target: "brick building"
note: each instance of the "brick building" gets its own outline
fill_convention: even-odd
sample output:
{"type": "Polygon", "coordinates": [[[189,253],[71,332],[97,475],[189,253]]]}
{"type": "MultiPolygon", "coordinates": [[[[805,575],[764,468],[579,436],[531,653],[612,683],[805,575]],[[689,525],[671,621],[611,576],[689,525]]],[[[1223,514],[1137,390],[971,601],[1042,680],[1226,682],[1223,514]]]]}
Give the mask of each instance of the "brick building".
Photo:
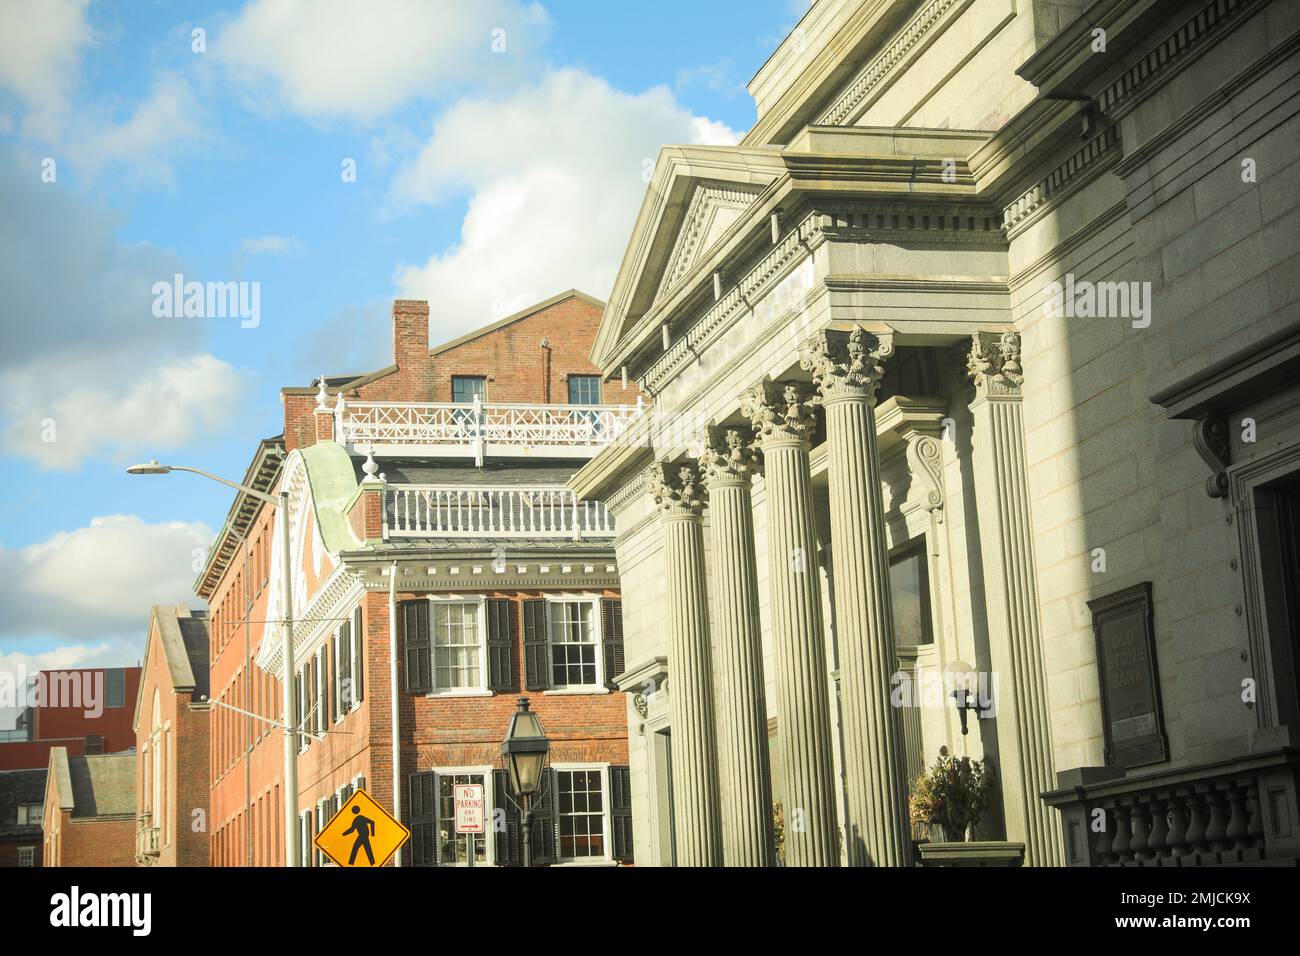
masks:
{"type": "Polygon", "coordinates": [[[209,862],[208,814],[209,794],[209,709],[208,614],[182,605],[152,607],[143,668],[135,710],[136,751],[139,755],[136,791],[136,861],[142,865],[177,866],[206,866],[209,862]]]}
{"type": "MultiPolygon", "coordinates": [[[[477,864],[520,863],[520,819],[505,787],[498,750],[517,697],[528,696],[552,743],[548,788],[534,822],[538,864],[610,864],[631,858],[625,705],[612,680],[622,669],[621,610],[609,515],[601,502],[579,503],[563,486],[577,469],[619,434],[640,409],[639,393],[619,377],[605,378],[587,359],[604,304],[571,290],[440,347],[428,348],[428,303],[398,300],[393,307],[393,365],[362,376],[324,376],[307,388],[284,388],[284,457],[259,447],[244,484],[289,493],[295,673],[301,723],[297,825],[308,866],[322,863],[310,840],[358,785],[405,820],[415,836],[398,858],[403,865],[460,865],[468,861],[466,843],[450,838],[451,786],[480,781],[509,825],[473,848],[477,864]],[[398,766],[393,763],[393,710],[397,710],[398,766]],[[396,709],[389,663],[396,653],[396,709]]],[[[278,514],[241,494],[195,589],[212,607],[212,860],[219,865],[276,865],[284,853],[279,679],[283,678],[278,514]],[[226,703],[265,717],[262,721],[222,707],[226,703]]]]}
{"type": "Polygon", "coordinates": [[[44,797],[46,769],[0,770],[0,867],[37,867],[42,865],[44,797]]]}
{"type": "Polygon", "coordinates": [[[42,670],[26,685],[30,703],[18,717],[16,729],[0,732],[0,769],[46,769],[52,747],[62,747],[71,755],[122,752],[135,746],[135,736],[132,727],[133,708],[141,673],[140,667],[42,670]]]}
{"type": "Polygon", "coordinates": [[[134,751],[112,754],[70,755],[65,747],[52,747],[44,795],[43,842],[43,865],[50,867],[127,867],[135,865],[135,801],[136,755],[134,751]]]}

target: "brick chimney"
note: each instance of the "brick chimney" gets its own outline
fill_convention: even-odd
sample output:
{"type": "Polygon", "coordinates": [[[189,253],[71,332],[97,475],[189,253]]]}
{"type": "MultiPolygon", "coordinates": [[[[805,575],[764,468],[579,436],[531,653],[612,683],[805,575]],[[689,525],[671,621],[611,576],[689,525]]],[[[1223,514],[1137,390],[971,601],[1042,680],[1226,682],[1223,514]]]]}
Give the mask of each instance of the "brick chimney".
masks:
{"type": "Polygon", "coordinates": [[[433,401],[433,380],[432,361],[429,352],[429,303],[423,300],[395,300],[393,306],[393,354],[404,389],[411,393],[407,400],[420,401],[433,401]]]}

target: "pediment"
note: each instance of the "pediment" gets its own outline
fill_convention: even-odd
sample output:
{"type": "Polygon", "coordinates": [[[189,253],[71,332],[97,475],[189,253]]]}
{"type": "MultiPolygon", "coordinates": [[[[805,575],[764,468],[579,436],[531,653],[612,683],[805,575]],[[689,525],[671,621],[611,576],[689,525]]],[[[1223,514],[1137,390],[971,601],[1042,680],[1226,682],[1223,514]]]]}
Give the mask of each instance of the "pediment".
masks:
{"type": "Polygon", "coordinates": [[[656,303],[676,286],[763,190],[759,185],[726,183],[714,180],[695,183],[673,249],[669,256],[654,299],[656,303]]]}

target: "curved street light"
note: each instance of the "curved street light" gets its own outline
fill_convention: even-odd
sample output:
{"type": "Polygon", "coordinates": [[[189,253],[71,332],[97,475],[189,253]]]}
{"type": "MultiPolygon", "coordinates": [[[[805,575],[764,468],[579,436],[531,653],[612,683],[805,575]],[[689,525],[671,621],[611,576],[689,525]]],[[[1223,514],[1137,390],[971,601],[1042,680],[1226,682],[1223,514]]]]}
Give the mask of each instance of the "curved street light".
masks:
{"type": "Polygon", "coordinates": [[[146,463],[133,465],[125,470],[132,475],[160,475],[178,471],[194,473],[220,483],[280,509],[281,545],[282,555],[281,566],[283,610],[282,635],[282,654],[284,661],[282,685],[282,705],[283,709],[285,798],[284,803],[285,867],[297,867],[300,859],[300,839],[297,816],[297,764],[298,730],[292,720],[296,710],[296,692],[293,676],[294,669],[290,542],[288,515],[288,492],[282,491],[276,496],[192,467],[161,464],[155,459],[146,463]]]}

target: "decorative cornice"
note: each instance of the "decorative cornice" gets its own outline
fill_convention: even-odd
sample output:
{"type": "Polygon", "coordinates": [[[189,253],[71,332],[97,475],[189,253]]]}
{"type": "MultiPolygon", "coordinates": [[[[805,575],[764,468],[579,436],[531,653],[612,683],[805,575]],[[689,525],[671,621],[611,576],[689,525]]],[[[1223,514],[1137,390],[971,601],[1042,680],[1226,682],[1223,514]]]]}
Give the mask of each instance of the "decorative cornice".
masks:
{"type": "Polygon", "coordinates": [[[1190,61],[1189,54],[1198,55],[1204,48],[1204,40],[1238,17],[1240,13],[1256,5],[1254,0],[1213,0],[1175,29],[1099,93],[1096,99],[1099,110],[1104,114],[1116,118],[1126,112],[1190,61]]]}
{"type": "Polygon", "coordinates": [[[678,517],[699,516],[702,512],[705,492],[695,466],[688,464],[657,463],[645,472],[645,487],[660,511],[669,516],[678,517]]]}
{"type": "Polygon", "coordinates": [[[769,444],[809,443],[815,424],[812,401],[803,382],[774,382],[766,376],[748,390],[741,397],[741,412],[751,419],[753,428],[764,450],[769,444]]]}
{"type": "Polygon", "coordinates": [[[701,244],[706,237],[718,209],[723,208],[744,210],[762,190],[757,186],[743,189],[740,185],[706,180],[695,187],[674,248],[665,269],[654,301],[662,299],[684,278],[703,250],[701,244]]]}
{"type": "Polygon", "coordinates": [[[1011,231],[1037,218],[1042,212],[1078,190],[1113,165],[1122,154],[1119,126],[1108,125],[1081,147],[1060,163],[1042,179],[1003,208],[1003,230],[1011,231]]]}
{"type": "Polygon", "coordinates": [[[972,335],[970,348],[966,355],[966,371],[978,390],[989,395],[1019,395],[1023,381],[1023,370],[1020,363],[1021,353],[1021,339],[1019,333],[1008,329],[999,336],[977,332],[972,335]]]}
{"type": "Polygon", "coordinates": [[[816,333],[800,347],[800,367],[812,372],[814,381],[823,402],[852,398],[861,398],[873,403],[884,373],[884,363],[894,352],[892,333],[870,333],[859,325],[848,331],[825,329],[816,333]]]}
{"type": "Polygon", "coordinates": [[[711,424],[706,430],[706,446],[698,461],[706,487],[712,488],[719,484],[748,484],[755,475],[761,473],[762,458],[758,451],[753,433],[748,429],[737,427],[720,428],[711,424]]]}
{"type": "Polygon", "coordinates": [[[826,240],[861,242],[888,240],[897,242],[922,241],[960,245],[1007,246],[1000,225],[1000,212],[981,204],[892,200],[869,202],[846,200],[831,207],[811,211],[709,308],[640,376],[639,383],[644,391],[658,396],[663,387],[752,309],[768,291],[826,240]]]}
{"type": "Polygon", "coordinates": [[[881,82],[930,32],[943,14],[959,0],[930,0],[878,55],[868,63],[830,107],[820,116],[815,125],[840,125],[850,123],[857,110],[881,82]]]}

